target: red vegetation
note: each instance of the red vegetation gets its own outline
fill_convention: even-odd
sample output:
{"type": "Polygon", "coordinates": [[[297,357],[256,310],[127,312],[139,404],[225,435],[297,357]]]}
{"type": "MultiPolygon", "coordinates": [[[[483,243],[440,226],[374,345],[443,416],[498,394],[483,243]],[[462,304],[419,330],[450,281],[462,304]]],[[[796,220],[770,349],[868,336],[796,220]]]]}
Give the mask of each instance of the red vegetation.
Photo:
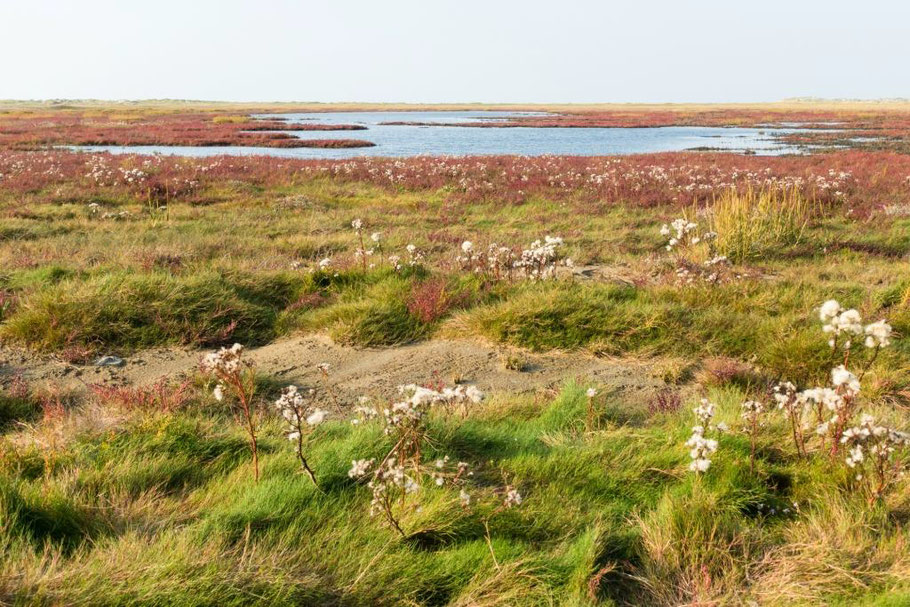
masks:
{"type": "Polygon", "coordinates": [[[409,314],[424,323],[432,323],[446,315],[450,310],[465,307],[470,303],[470,293],[451,289],[446,280],[438,278],[415,284],[412,288],[407,301],[407,307],[409,314]]]}
{"type": "Polygon", "coordinates": [[[293,141],[285,140],[281,143],[275,147],[327,148],[351,148],[374,147],[374,143],[365,140],[349,139],[298,139],[293,141]]]}
{"type": "Polygon", "coordinates": [[[352,140],[311,140],[301,139],[284,131],[341,131],[364,130],[358,125],[291,124],[275,120],[257,120],[244,116],[227,116],[201,113],[131,114],[120,116],[111,113],[93,114],[67,113],[52,113],[39,116],[25,114],[0,117],[0,148],[25,149],[31,150],[60,145],[194,146],[314,147],[326,148],[343,147],[367,147],[374,144],[366,141],[352,140]]]}
{"type": "Polygon", "coordinates": [[[344,131],[367,130],[367,127],[363,125],[341,124],[321,124],[299,123],[288,123],[283,121],[273,120],[259,120],[243,129],[249,131],[344,131]]]}
{"type": "Polygon", "coordinates": [[[89,386],[92,392],[103,401],[107,403],[113,403],[126,410],[133,410],[171,412],[184,407],[190,398],[192,381],[186,380],[178,385],[163,379],[148,387],[114,386],[95,384],[89,386]]]}
{"type": "Polygon", "coordinates": [[[910,195],[910,156],[888,152],[843,151],[816,155],[775,157],[747,156],[725,153],[684,152],[618,157],[525,157],[513,156],[473,157],[356,158],[341,160],[307,160],[263,156],[191,158],[160,156],[92,154],[65,151],[21,152],[0,150],[0,191],[22,194],[39,191],[64,203],[73,198],[72,186],[78,187],[79,197],[106,196],[109,190],[132,192],[137,200],[204,202],[206,187],[232,179],[269,187],[327,178],[340,183],[367,183],[394,191],[446,191],[447,205],[483,201],[499,204],[518,204],[535,197],[572,203],[578,212],[596,212],[602,207],[620,203],[643,206],[688,205],[695,201],[708,201],[717,193],[731,187],[746,188],[790,187],[822,202],[847,202],[857,215],[892,205],[905,205],[910,195]]]}
{"type": "Polygon", "coordinates": [[[675,413],[681,408],[682,400],[679,391],[673,390],[669,388],[665,388],[657,393],[648,405],[648,412],[650,416],[662,414],[670,414],[675,413]]]}

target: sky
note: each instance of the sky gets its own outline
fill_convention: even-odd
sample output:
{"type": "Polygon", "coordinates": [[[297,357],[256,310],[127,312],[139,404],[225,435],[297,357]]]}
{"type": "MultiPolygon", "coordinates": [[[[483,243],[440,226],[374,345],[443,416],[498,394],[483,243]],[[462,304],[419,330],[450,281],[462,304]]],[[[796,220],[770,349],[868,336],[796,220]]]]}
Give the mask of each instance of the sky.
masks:
{"type": "Polygon", "coordinates": [[[899,0],[765,0],[760,2],[697,0],[563,0],[556,2],[493,0],[0,0],[0,99],[193,99],[239,101],[511,102],[728,102],[773,101],[791,97],[862,98],[910,97],[910,2],[899,0]]]}

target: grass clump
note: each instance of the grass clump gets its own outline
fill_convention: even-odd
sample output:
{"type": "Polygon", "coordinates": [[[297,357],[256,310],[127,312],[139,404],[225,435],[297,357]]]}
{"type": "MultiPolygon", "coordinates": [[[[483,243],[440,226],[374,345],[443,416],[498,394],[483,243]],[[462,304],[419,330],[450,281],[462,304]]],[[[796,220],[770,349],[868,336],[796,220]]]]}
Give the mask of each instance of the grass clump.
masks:
{"type": "Polygon", "coordinates": [[[743,191],[727,190],[716,197],[708,211],[711,230],[717,234],[715,246],[718,253],[737,263],[773,254],[782,247],[797,245],[802,239],[809,222],[818,212],[818,205],[807,198],[796,189],[757,190],[749,188],[743,191]]]}
{"type": "Polygon", "coordinates": [[[297,323],[304,328],[327,330],[330,336],[339,343],[362,346],[384,346],[407,343],[426,338],[435,332],[441,321],[453,312],[470,306],[485,296],[483,283],[474,279],[445,279],[426,275],[421,272],[404,272],[400,274],[385,269],[365,275],[365,280],[337,291],[337,298],[332,304],[302,317],[297,323]]]}
{"type": "Polygon", "coordinates": [[[260,344],[274,338],[280,310],[291,303],[302,286],[302,281],[290,274],[249,275],[208,271],[184,277],[161,273],[139,274],[117,273],[76,281],[67,280],[29,294],[2,327],[2,335],[35,347],[53,351],[79,345],[93,352],[106,348],[129,349],[170,344],[209,345],[233,341],[260,344]]]}

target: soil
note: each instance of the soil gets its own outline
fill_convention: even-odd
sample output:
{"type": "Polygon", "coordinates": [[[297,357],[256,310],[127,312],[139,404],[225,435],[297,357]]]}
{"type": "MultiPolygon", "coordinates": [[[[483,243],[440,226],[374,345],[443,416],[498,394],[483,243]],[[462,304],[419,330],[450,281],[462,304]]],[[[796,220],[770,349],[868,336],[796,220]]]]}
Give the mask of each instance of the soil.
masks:
{"type": "MultiPolygon", "coordinates": [[[[582,353],[515,353],[524,364],[521,371],[506,369],[501,359],[501,350],[479,342],[463,340],[437,340],[386,348],[358,348],[339,345],[321,334],[279,340],[261,347],[248,349],[243,358],[254,363],[258,372],[284,382],[317,387],[323,379],[315,365],[328,362],[330,382],[340,402],[355,402],[358,396],[390,397],[399,385],[411,383],[453,385],[457,383],[475,384],[485,392],[525,393],[556,388],[567,379],[578,377],[580,381],[597,385],[627,402],[644,404],[665,384],[651,375],[649,364],[637,361],[598,358],[582,353]]],[[[48,356],[35,355],[9,346],[0,346],[0,382],[5,383],[19,377],[32,385],[80,392],[95,384],[144,386],[165,379],[177,379],[194,373],[204,352],[177,348],[148,350],[124,357],[126,363],[118,368],[70,364],[48,356]]]]}

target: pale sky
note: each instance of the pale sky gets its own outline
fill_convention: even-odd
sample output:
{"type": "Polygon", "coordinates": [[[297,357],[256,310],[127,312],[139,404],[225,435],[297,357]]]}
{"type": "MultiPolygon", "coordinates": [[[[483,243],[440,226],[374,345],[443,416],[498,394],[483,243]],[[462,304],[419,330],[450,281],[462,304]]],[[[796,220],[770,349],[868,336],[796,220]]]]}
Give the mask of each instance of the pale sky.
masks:
{"type": "Polygon", "coordinates": [[[910,97],[910,2],[898,0],[769,0],[750,2],[739,0],[607,1],[413,0],[0,0],[0,99],[92,98],[105,99],[171,98],[244,101],[597,102],[772,101],[788,97],[863,98],[910,97]]]}

